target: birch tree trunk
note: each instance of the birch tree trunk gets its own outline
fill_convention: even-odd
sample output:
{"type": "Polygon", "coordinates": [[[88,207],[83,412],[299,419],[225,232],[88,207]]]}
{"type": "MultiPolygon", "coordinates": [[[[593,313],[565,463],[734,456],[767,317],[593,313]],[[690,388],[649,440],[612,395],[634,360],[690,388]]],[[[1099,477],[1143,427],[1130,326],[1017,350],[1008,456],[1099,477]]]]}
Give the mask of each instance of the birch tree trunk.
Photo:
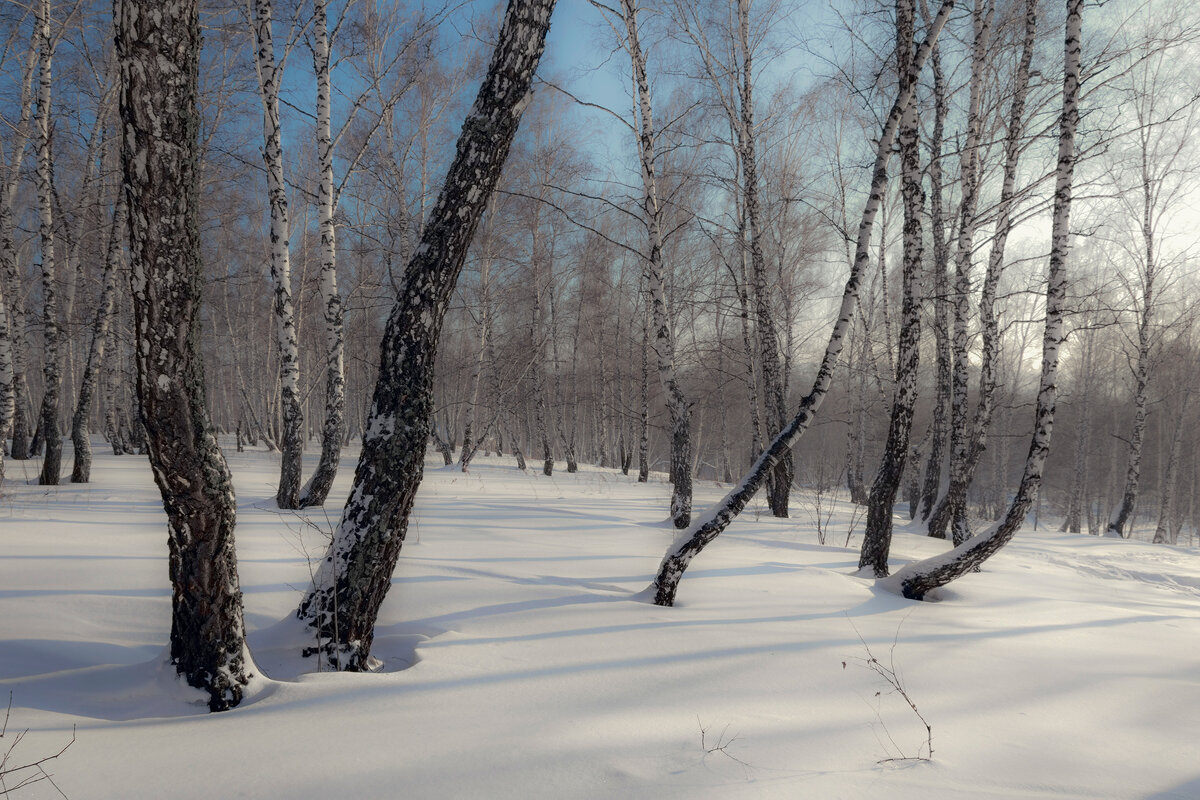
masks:
{"type": "MultiPolygon", "coordinates": [[[[761,234],[762,225],[760,210],[753,99],[753,56],[749,31],[749,16],[750,0],[737,0],[738,43],[741,59],[739,95],[740,117],[738,129],[752,278],[754,292],[756,324],[764,389],[769,407],[767,438],[774,438],[789,422],[784,376],[780,362],[780,343],[771,306],[761,234]]],[[[789,515],[788,504],[793,474],[792,453],[787,451],[772,472],[769,488],[768,504],[774,517],[785,518],[789,515]]]]}
{"type": "Polygon", "coordinates": [[[621,10],[627,35],[626,46],[630,56],[636,90],[638,149],[643,185],[643,217],[648,229],[649,252],[644,264],[648,291],[649,311],[654,331],[654,348],[671,421],[671,453],[670,472],[672,479],[671,518],[676,529],[686,529],[691,519],[692,483],[691,407],[681,385],[675,360],[675,342],[666,300],[665,269],[663,261],[663,210],[659,202],[656,169],[659,154],[653,122],[652,102],[645,57],[639,38],[636,0],[621,0],[621,10]]]}
{"type": "Polygon", "coordinates": [[[330,50],[327,15],[327,0],[314,0],[313,39],[313,60],[317,83],[316,113],[318,166],[320,177],[318,195],[321,261],[320,282],[325,328],[325,411],[322,429],[322,448],[318,466],[297,497],[299,508],[324,504],[337,473],[345,424],[344,311],[337,281],[337,261],[333,156],[334,146],[331,127],[331,105],[330,50]]]}
{"type": "Polygon", "coordinates": [[[28,434],[19,391],[24,388],[23,370],[25,341],[23,304],[21,300],[19,274],[14,237],[14,219],[13,206],[21,175],[21,168],[30,134],[33,104],[32,99],[33,79],[37,58],[40,29],[35,26],[31,39],[26,62],[22,72],[20,117],[15,129],[9,135],[11,158],[7,164],[0,196],[0,296],[0,375],[0,459],[3,459],[3,443],[11,430],[13,438],[11,453],[14,459],[28,458],[28,434]]]}
{"type": "Polygon", "coordinates": [[[374,666],[370,653],[378,610],[389,588],[423,470],[423,458],[432,410],[432,376],[442,322],[476,227],[496,183],[524,109],[530,101],[532,78],[542,53],[555,0],[510,0],[486,77],[460,133],[456,154],[406,273],[402,290],[389,316],[381,348],[380,369],[354,485],[330,547],[297,613],[312,629],[320,644],[306,653],[318,654],[336,669],[365,670],[374,666]]]}
{"type": "MultiPolygon", "coordinates": [[[[273,307],[279,356],[280,399],[282,423],[279,439],[281,458],[280,481],[275,500],[280,508],[293,509],[300,507],[303,447],[303,418],[299,387],[299,357],[295,318],[291,290],[288,207],[284,172],[279,100],[282,65],[277,59],[273,40],[271,0],[254,0],[254,30],[256,41],[256,61],[263,112],[263,156],[267,179],[270,208],[270,270],[273,286],[273,307]]],[[[325,238],[333,229],[322,226],[323,260],[326,254],[325,238]]],[[[323,261],[322,278],[334,281],[333,273],[326,273],[323,261]]],[[[330,306],[326,297],[326,314],[330,306]]],[[[336,282],[332,291],[336,296],[336,282]]],[[[332,202],[331,192],[327,201],[332,202]]]]}
{"type": "MultiPolygon", "coordinates": [[[[859,563],[860,568],[870,567],[876,577],[886,576],[893,527],[892,510],[908,456],[910,434],[916,397],[919,362],[922,293],[920,283],[923,253],[921,217],[924,205],[917,124],[917,102],[909,103],[900,121],[898,139],[902,170],[901,191],[903,202],[903,244],[901,324],[897,342],[896,379],[887,437],[879,468],[868,496],[866,522],[859,563]]],[[[914,94],[918,74],[908,68],[913,56],[915,13],[913,0],[896,0],[897,66],[901,94],[914,94]]]]}
{"type": "Polygon", "coordinates": [[[37,165],[36,176],[39,213],[39,231],[42,287],[43,293],[43,360],[44,392],[39,414],[45,451],[39,485],[57,485],[60,480],[62,443],[58,420],[61,379],[59,347],[60,343],[54,225],[52,205],[52,167],[50,150],[53,40],[51,36],[49,0],[39,0],[37,23],[39,33],[39,78],[37,124],[37,165]]]}
{"type": "Polygon", "coordinates": [[[1051,438],[1057,395],[1057,370],[1059,353],[1063,340],[1063,319],[1066,306],[1067,279],[1066,269],[1070,232],[1069,226],[1074,166],[1076,161],[1075,134],[1079,113],[1078,103],[1081,68],[1081,21],[1083,0],[1068,0],[1064,44],[1064,82],[1052,224],[1052,237],[1046,300],[1046,315],[1040,384],[1036,402],[1035,425],[1020,485],[1003,519],[996,525],[943,554],[908,565],[879,584],[913,599],[923,600],[929,592],[974,570],[1009,541],[1022,524],[1037,498],[1051,438]]]}
{"type": "Polygon", "coordinates": [[[73,417],[71,436],[74,449],[74,456],[71,481],[77,483],[86,483],[90,480],[91,454],[88,425],[93,397],[104,360],[114,302],[118,265],[122,250],[122,234],[125,228],[125,198],[120,194],[116,201],[105,257],[101,294],[93,326],[93,332],[73,417]]]}
{"type": "Polygon", "coordinates": [[[673,606],[680,579],[693,559],[731,523],[765,482],[768,474],[808,428],[827,395],[849,326],[853,320],[861,279],[870,260],[870,239],[875,219],[887,190],[889,160],[900,119],[912,101],[918,76],[954,5],[954,0],[945,0],[931,23],[924,42],[907,66],[910,79],[897,97],[883,125],[877,146],[870,190],[858,229],[854,259],[828,343],[809,394],[803,398],[794,417],[771,443],[735,488],[687,529],[678,533],[663,558],[655,579],[649,588],[656,605],[673,606]]]}
{"type": "Polygon", "coordinates": [[[196,1],[184,0],[166,7],[155,0],[117,0],[114,8],[117,56],[120,62],[123,182],[128,204],[131,281],[136,329],[137,386],[146,427],[150,461],[168,518],[169,573],[173,589],[170,655],[177,671],[190,685],[206,692],[213,712],[230,708],[240,703],[255,669],[247,649],[234,543],[236,505],[230,474],[218,446],[206,407],[204,371],[200,352],[200,305],[203,282],[199,237],[198,66],[201,37],[196,1]]]}
{"type": "MultiPolygon", "coordinates": [[[[970,537],[966,511],[967,493],[984,450],[996,400],[1000,330],[996,314],[997,291],[1003,271],[1007,239],[1012,230],[1016,196],[1015,185],[1026,124],[1024,117],[1033,53],[1036,45],[1038,0],[1025,0],[1025,29],[1021,54],[1013,84],[1013,94],[1005,138],[1003,175],[995,229],[980,298],[979,310],[982,346],[978,399],[971,428],[960,431],[960,438],[954,441],[950,485],[929,520],[930,535],[945,538],[946,528],[953,524],[953,541],[957,546],[970,537]]],[[[976,43],[973,61],[982,70],[988,48],[979,45],[981,29],[986,40],[992,12],[990,5],[982,21],[976,13],[976,43]]],[[[956,326],[956,370],[966,373],[966,354],[959,351],[959,333],[956,326]]],[[[965,427],[966,405],[965,390],[955,389],[964,393],[955,401],[961,403],[961,421],[965,427]]],[[[969,130],[968,143],[977,150],[979,133],[977,123],[972,142],[969,130]]],[[[983,89],[977,88],[972,96],[972,109],[978,109],[977,96],[983,89]]],[[[972,170],[972,182],[977,183],[978,163],[972,170]]],[[[959,258],[963,258],[963,241],[960,233],[959,258]]],[[[977,187],[969,195],[974,206],[977,193],[977,187]]],[[[978,80],[973,66],[972,85],[978,80]]],[[[955,381],[966,381],[963,373],[955,381]]],[[[965,347],[965,330],[960,339],[965,347]]],[[[962,224],[968,221],[964,210],[962,224]]]]}
{"type": "MultiPolygon", "coordinates": [[[[946,234],[944,203],[944,178],[942,159],[945,119],[948,113],[948,100],[939,46],[935,46],[930,56],[934,101],[934,120],[929,143],[930,157],[930,219],[932,250],[933,294],[933,322],[936,369],[936,392],[930,436],[930,447],[920,499],[919,516],[923,521],[929,519],[942,488],[951,394],[950,310],[947,275],[949,255],[946,234]]],[[[926,2],[922,0],[921,6],[925,17],[930,16],[926,2]]]]}

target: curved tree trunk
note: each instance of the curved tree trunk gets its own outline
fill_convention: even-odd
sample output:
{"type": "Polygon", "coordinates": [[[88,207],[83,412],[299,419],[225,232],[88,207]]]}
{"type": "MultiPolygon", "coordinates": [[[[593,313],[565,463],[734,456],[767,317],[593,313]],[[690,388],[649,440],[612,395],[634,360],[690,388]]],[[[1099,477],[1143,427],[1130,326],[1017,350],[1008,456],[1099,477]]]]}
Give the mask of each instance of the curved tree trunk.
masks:
{"type": "Polygon", "coordinates": [[[533,75],[541,56],[555,0],[510,0],[487,74],[460,133],[456,154],[405,276],[403,287],[388,319],[381,348],[380,369],[354,485],[331,544],[297,612],[320,642],[309,654],[320,654],[331,667],[363,671],[374,666],[370,655],[378,609],[388,591],[423,470],[423,455],[433,409],[432,380],[441,325],[476,227],[496,184],[523,111],[529,102],[533,75]]]}
{"type": "MultiPolygon", "coordinates": [[[[1066,261],[1069,248],[1069,228],[1073,175],[1076,155],[1074,138],[1077,124],[1081,58],[1081,20],[1083,0],[1067,0],[1064,83],[1052,225],[1052,238],[1046,300],[1046,313],[1040,386],[1036,402],[1035,425],[1020,486],[1002,521],[987,531],[967,540],[946,553],[908,565],[881,583],[911,599],[924,599],[929,592],[974,570],[1007,543],[1024,522],[1037,497],[1050,444],[1057,396],[1056,382],[1059,351],[1063,340],[1063,323],[1067,291],[1066,261]]],[[[1026,14],[1037,12],[1030,3],[1026,14]]]]}
{"type": "Polygon", "coordinates": [[[859,226],[854,259],[830,338],[810,392],[801,402],[795,416],[770,444],[738,486],[688,529],[678,533],[661,561],[658,572],[650,588],[655,605],[673,606],[680,580],[693,559],[733,521],[763,484],[783,454],[791,449],[807,429],[828,393],[847,332],[853,318],[862,276],[870,259],[870,239],[875,219],[887,190],[888,178],[887,168],[900,119],[913,99],[917,77],[956,0],[945,0],[931,23],[925,40],[908,67],[912,79],[898,96],[885,121],[877,145],[871,186],[859,226]]]}

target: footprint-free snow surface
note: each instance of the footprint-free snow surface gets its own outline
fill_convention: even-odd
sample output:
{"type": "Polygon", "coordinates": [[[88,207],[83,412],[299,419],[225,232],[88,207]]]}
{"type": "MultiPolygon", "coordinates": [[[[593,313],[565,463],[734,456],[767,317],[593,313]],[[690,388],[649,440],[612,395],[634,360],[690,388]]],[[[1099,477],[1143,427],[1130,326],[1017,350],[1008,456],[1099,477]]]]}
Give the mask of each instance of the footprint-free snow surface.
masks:
{"type": "MultiPolygon", "coordinates": [[[[812,493],[797,492],[790,520],[774,520],[756,503],[692,564],[673,609],[652,606],[641,597],[673,532],[665,525],[668,488],[592,467],[550,478],[518,471],[507,459],[479,458],[468,474],[430,462],[377,632],[374,653],[385,661],[380,674],[317,674],[298,654],[305,640],[291,617],[345,496],[355,459],[348,453],[328,511],[280,512],[273,505],[277,458],[264,452],[229,453],[239,497],[238,552],[250,644],[259,673],[247,703],[228,713],[209,714],[163,661],[169,626],[165,518],[144,457],[113,458],[98,446],[90,485],[33,486],[37,462],[9,462],[0,500],[0,690],[13,704],[0,755],[26,729],[3,769],[53,754],[75,735],[74,745],[44,768],[54,779],[26,786],[16,797],[126,798],[994,798],[1200,798],[1200,558],[1194,550],[1026,529],[981,571],[944,589],[936,602],[907,602],[854,575],[861,522],[848,504],[821,497],[818,519],[812,493]],[[933,731],[931,759],[924,726],[901,695],[869,667],[867,648],[899,681],[933,731]]],[[[893,549],[894,566],[946,546],[900,528],[893,549]]],[[[699,484],[697,508],[722,496],[721,486],[699,484]]],[[[3,776],[9,789],[27,774],[3,776]]]]}

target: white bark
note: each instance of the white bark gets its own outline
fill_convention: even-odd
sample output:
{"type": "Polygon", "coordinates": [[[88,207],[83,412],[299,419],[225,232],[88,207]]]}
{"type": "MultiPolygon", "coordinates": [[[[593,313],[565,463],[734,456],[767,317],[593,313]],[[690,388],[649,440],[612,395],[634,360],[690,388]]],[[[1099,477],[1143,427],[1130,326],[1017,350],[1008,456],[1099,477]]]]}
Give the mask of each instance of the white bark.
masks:
{"type": "MultiPolygon", "coordinates": [[[[270,271],[273,284],[273,306],[276,322],[276,337],[279,355],[279,370],[282,429],[280,438],[281,472],[276,501],[280,508],[291,509],[299,507],[299,502],[303,449],[303,415],[300,401],[298,344],[291,288],[288,205],[284,171],[279,95],[284,65],[276,57],[272,28],[272,0],[255,0],[253,25],[256,42],[256,61],[263,112],[263,154],[270,208],[270,271]]],[[[330,232],[322,228],[322,238],[330,232]]]]}
{"type": "Polygon", "coordinates": [[[1074,168],[1076,159],[1075,132],[1079,115],[1079,92],[1081,68],[1081,21],[1083,0],[1067,0],[1067,14],[1064,44],[1064,82],[1052,224],[1052,237],[1046,294],[1046,311],[1040,384],[1036,402],[1035,425],[1020,485],[1002,521],[944,554],[906,566],[879,584],[913,599],[924,599],[929,592],[973,570],[1005,545],[1021,526],[1037,498],[1051,440],[1057,395],[1056,380],[1059,354],[1063,339],[1063,320],[1066,307],[1067,283],[1066,264],[1069,248],[1069,228],[1074,168]]]}
{"type": "MultiPolygon", "coordinates": [[[[913,100],[917,81],[911,80],[904,91],[899,93],[883,125],[877,146],[870,190],[858,228],[855,255],[827,346],[809,394],[803,399],[788,426],[774,439],[739,485],[687,529],[679,532],[664,556],[650,590],[657,605],[673,606],[679,582],[693,559],[734,520],[766,480],[767,474],[808,428],[828,393],[848,329],[853,319],[861,279],[870,260],[870,241],[875,219],[887,190],[889,160],[901,116],[913,100]]],[[[913,74],[919,74],[954,5],[954,0],[944,0],[909,68],[913,74]]]]}

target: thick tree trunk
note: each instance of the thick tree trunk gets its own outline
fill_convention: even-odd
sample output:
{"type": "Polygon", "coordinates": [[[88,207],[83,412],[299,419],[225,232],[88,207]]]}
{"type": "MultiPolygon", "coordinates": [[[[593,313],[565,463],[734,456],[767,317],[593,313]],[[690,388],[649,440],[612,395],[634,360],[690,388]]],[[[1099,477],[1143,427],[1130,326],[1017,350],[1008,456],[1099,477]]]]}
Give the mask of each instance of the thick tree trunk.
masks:
{"type": "Polygon", "coordinates": [[[171,661],[189,684],[208,693],[210,710],[224,710],[239,704],[255,669],[247,649],[234,543],[236,505],[229,471],[217,444],[206,408],[204,375],[200,350],[200,308],[203,280],[200,258],[197,82],[201,35],[196,1],[186,0],[165,7],[153,0],[116,0],[116,53],[120,62],[123,180],[128,204],[131,282],[136,328],[137,385],[147,431],[150,461],[168,518],[169,569],[172,589],[171,661]]]}
{"type": "MultiPolygon", "coordinates": [[[[920,283],[923,252],[921,217],[924,201],[921,175],[916,102],[910,102],[901,120],[898,136],[902,173],[901,189],[904,209],[902,283],[902,314],[897,346],[896,379],[887,437],[880,465],[868,498],[866,523],[859,564],[860,568],[870,567],[876,577],[886,576],[893,527],[892,510],[907,461],[912,421],[917,394],[917,383],[920,355],[920,338],[922,294],[920,283]]],[[[915,12],[912,0],[897,0],[897,69],[900,76],[900,93],[914,93],[918,74],[909,69],[914,42],[915,12]]]]}
{"type": "Polygon", "coordinates": [[[900,92],[883,126],[877,146],[871,186],[859,226],[854,259],[830,338],[810,392],[801,402],[795,416],[770,444],[738,486],[688,529],[678,533],[663,558],[655,579],[650,588],[655,604],[673,606],[679,582],[691,561],[733,521],[763,484],[783,454],[791,449],[807,429],[827,395],[856,305],[862,276],[870,259],[870,239],[875,219],[887,190],[888,178],[887,167],[900,118],[914,98],[916,79],[954,4],[954,0],[945,0],[931,24],[925,40],[908,66],[910,77],[905,90],[900,92]]]}
{"type": "MultiPolygon", "coordinates": [[[[279,101],[282,66],[277,59],[273,41],[271,0],[255,0],[253,26],[256,39],[256,65],[259,76],[260,95],[263,107],[264,165],[266,170],[270,208],[270,269],[273,286],[273,303],[279,359],[280,396],[282,427],[278,438],[281,454],[281,470],[276,499],[279,508],[292,509],[300,507],[303,448],[303,414],[300,401],[298,344],[291,288],[288,207],[284,171],[279,101]]],[[[323,241],[333,230],[323,226],[321,231],[323,241]]],[[[326,273],[323,263],[322,277],[333,280],[333,273],[326,273]]],[[[334,308],[334,313],[340,315],[340,308],[334,308]]]]}
{"type": "Polygon", "coordinates": [[[1069,228],[1073,173],[1076,156],[1074,139],[1077,122],[1080,73],[1082,0],[1067,0],[1064,84],[1053,214],[1041,377],[1035,412],[1035,425],[1019,488],[1002,521],[990,529],[964,542],[946,553],[904,567],[881,584],[899,592],[911,599],[924,599],[929,592],[974,570],[1009,541],[1022,524],[1037,498],[1051,438],[1057,394],[1056,380],[1059,353],[1063,339],[1063,326],[1067,289],[1066,262],[1069,246],[1069,228]]]}
{"type": "Polygon", "coordinates": [[[476,227],[498,179],[522,113],[529,101],[533,75],[541,55],[555,0],[510,0],[487,74],[462,129],[454,159],[405,276],[403,287],[388,319],[381,348],[380,371],[354,485],[329,550],[299,608],[298,615],[312,628],[320,644],[312,650],[337,669],[364,670],[374,666],[370,654],[377,612],[389,588],[423,470],[423,457],[432,411],[432,376],[442,322],[476,227]]]}
{"type": "Polygon", "coordinates": [[[317,146],[320,176],[318,197],[321,259],[320,283],[325,325],[325,411],[322,429],[322,445],[320,458],[314,473],[300,491],[298,502],[300,507],[324,505],[337,473],[345,424],[344,310],[337,282],[337,262],[336,231],[334,216],[336,204],[333,167],[334,144],[331,129],[330,50],[327,17],[327,0],[315,0],[313,26],[313,60],[317,83],[317,146]]]}

